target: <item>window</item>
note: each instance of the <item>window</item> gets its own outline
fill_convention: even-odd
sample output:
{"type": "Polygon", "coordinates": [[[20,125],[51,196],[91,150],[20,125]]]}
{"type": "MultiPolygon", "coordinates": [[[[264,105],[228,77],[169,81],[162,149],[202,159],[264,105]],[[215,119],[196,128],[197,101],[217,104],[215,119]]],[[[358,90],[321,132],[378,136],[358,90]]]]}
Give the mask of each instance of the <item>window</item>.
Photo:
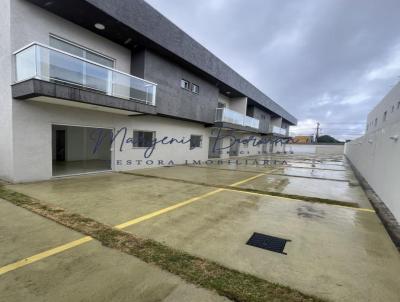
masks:
{"type": "Polygon", "coordinates": [[[400,100],[397,104],[397,110],[399,110],[400,108],[400,100]]]}
{"type": "Polygon", "coordinates": [[[262,120],[266,120],[264,119],[266,118],[264,114],[262,114],[261,117],[262,120]]]}
{"type": "Polygon", "coordinates": [[[108,67],[114,68],[114,64],[115,60],[99,53],[88,49],[72,42],[63,39],[50,34],[50,46],[86,59],[108,67]]]}
{"type": "Polygon", "coordinates": [[[393,114],[395,107],[395,106],[393,104],[391,111],[393,114]]]}
{"type": "Polygon", "coordinates": [[[188,81],[184,79],[181,79],[181,88],[186,90],[190,91],[195,94],[199,94],[199,86],[195,84],[191,83],[188,81]]]}
{"type": "Polygon", "coordinates": [[[383,117],[383,121],[384,123],[387,119],[387,111],[385,111],[383,117]]]}
{"type": "Polygon", "coordinates": [[[226,106],[226,104],[221,102],[218,102],[217,107],[218,108],[225,108],[226,106]]]}
{"type": "Polygon", "coordinates": [[[191,150],[196,148],[200,148],[202,143],[202,136],[200,135],[191,135],[190,140],[190,148],[191,150]]]}
{"type": "Polygon", "coordinates": [[[375,118],[374,125],[376,127],[378,122],[378,118],[375,118]]]}
{"type": "MultiPolygon", "coordinates": [[[[110,90],[110,72],[105,68],[77,58],[65,55],[55,51],[50,51],[49,55],[50,63],[49,71],[51,80],[65,82],[106,92],[110,90]]],[[[50,35],[50,46],[51,46],[65,52],[82,58],[113,69],[115,60],[93,51],[58,37],[50,35]]]]}
{"type": "Polygon", "coordinates": [[[149,131],[133,131],[133,143],[132,141],[133,147],[141,148],[144,148],[151,147],[155,138],[155,132],[149,131]]]}
{"type": "Polygon", "coordinates": [[[196,94],[199,94],[199,86],[195,84],[192,84],[191,89],[192,92],[196,94]]]}
{"type": "Polygon", "coordinates": [[[181,88],[188,90],[190,90],[190,85],[189,81],[182,79],[181,82],[181,88]]]}

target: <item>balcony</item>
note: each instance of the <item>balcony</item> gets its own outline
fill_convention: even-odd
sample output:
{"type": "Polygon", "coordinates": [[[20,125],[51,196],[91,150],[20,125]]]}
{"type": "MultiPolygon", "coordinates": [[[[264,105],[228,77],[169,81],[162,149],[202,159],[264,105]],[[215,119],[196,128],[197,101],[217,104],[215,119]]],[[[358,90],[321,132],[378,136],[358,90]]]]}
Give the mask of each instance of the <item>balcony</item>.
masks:
{"type": "Polygon", "coordinates": [[[260,128],[259,127],[259,120],[245,115],[227,108],[217,108],[216,111],[216,115],[215,122],[222,122],[240,126],[244,127],[248,127],[256,129],[260,128]]]}
{"type": "MultiPolygon", "coordinates": [[[[74,102],[73,97],[83,94],[83,90],[89,93],[94,93],[97,95],[85,95],[85,99],[93,99],[102,95],[107,96],[112,98],[103,99],[103,105],[111,107],[130,110],[134,110],[138,106],[132,104],[136,103],[154,106],[156,105],[156,84],[150,82],[91,61],[86,59],[51,47],[37,43],[33,43],[14,53],[15,61],[15,83],[13,87],[19,83],[24,83],[30,80],[35,80],[79,89],[79,91],[69,91],[72,98],[66,97],[74,102]]],[[[35,96],[41,95],[46,93],[44,88],[41,92],[35,91],[37,84],[30,93],[35,96]]],[[[24,98],[25,95],[21,94],[21,89],[12,92],[14,97],[24,98]]],[[[48,89],[54,86],[45,86],[48,89]]],[[[79,99],[74,101],[85,102],[79,99]]],[[[27,89],[22,86],[22,91],[27,89]]]]}
{"type": "Polygon", "coordinates": [[[283,128],[276,126],[270,126],[270,130],[269,132],[273,134],[279,134],[277,135],[287,136],[288,134],[288,129],[283,128]]]}

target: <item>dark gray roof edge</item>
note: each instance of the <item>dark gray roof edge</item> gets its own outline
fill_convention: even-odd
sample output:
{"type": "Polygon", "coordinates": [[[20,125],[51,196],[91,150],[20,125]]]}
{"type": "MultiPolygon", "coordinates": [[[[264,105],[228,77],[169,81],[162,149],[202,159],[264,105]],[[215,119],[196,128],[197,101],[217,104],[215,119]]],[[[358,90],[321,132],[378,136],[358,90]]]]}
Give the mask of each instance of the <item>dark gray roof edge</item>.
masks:
{"type": "Polygon", "coordinates": [[[186,33],[146,2],[142,0],[84,0],[117,20],[133,29],[140,34],[169,51],[173,53],[185,61],[229,86],[251,99],[262,106],[277,114],[290,123],[297,124],[297,119],[248,81],[186,33]]]}

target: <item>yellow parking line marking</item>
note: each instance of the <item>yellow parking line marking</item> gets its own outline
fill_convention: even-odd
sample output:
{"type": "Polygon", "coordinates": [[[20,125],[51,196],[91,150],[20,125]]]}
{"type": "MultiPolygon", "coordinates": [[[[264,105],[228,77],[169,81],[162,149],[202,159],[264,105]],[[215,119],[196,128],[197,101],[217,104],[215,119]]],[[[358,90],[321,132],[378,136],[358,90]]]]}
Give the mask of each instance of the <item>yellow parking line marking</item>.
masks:
{"type": "Polygon", "coordinates": [[[35,262],[56,254],[60,253],[69,249],[76,247],[92,240],[93,240],[93,238],[89,236],[87,236],[80,239],[72,241],[68,243],[49,250],[43,252],[21,260],[2,267],[0,269],[0,275],[1,275],[19,268],[35,262]]]}
{"type": "Polygon", "coordinates": [[[115,228],[120,229],[126,228],[127,227],[141,222],[152,218],[166,213],[176,209],[187,205],[193,202],[210,196],[220,192],[224,190],[225,189],[219,189],[212,191],[196,197],[187,200],[166,208],[153,212],[148,214],[115,226],[115,228]]]}
{"type": "MultiPolygon", "coordinates": [[[[80,239],[72,241],[68,243],[43,252],[10,264],[0,268],[0,276],[6,273],[17,269],[38,261],[67,250],[81,245],[94,239],[90,236],[86,236],[80,239]]],[[[142,216],[118,225],[113,226],[118,229],[122,229],[127,227],[169,212],[194,202],[201,199],[205,198],[226,190],[221,188],[189,199],[171,206],[165,208],[142,216]]],[[[235,186],[252,180],[265,174],[260,174],[255,176],[251,177],[230,185],[235,186]]]]}
{"type": "Polygon", "coordinates": [[[247,182],[266,175],[265,173],[262,173],[254,176],[241,181],[239,181],[233,184],[229,185],[230,186],[237,186],[247,182]]]}
{"type": "MultiPolygon", "coordinates": [[[[138,223],[152,218],[163,214],[184,206],[193,202],[210,196],[225,190],[228,190],[224,188],[220,188],[215,190],[193,198],[187,200],[182,202],[163,209],[145,215],[115,226],[115,228],[122,229],[127,227],[138,223]]],[[[236,186],[252,180],[259,177],[265,175],[263,174],[258,174],[260,175],[253,176],[238,182],[234,183],[228,186],[236,186]]]]}
{"type": "MultiPolygon", "coordinates": [[[[230,191],[238,193],[246,194],[251,195],[264,196],[275,197],[273,198],[283,199],[289,201],[300,201],[307,202],[300,199],[286,197],[269,194],[264,193],[260,193],[244,191],[232,189],[225,189],[226,191],[230,191]]],[[[348,206],[340,205],[336,204],[322,203],[323,202],[319,203],[315,202],[318,204],[345,208],[361,211],[376,213],[375,210],[366,208],[359,208],[348,206]]]]}

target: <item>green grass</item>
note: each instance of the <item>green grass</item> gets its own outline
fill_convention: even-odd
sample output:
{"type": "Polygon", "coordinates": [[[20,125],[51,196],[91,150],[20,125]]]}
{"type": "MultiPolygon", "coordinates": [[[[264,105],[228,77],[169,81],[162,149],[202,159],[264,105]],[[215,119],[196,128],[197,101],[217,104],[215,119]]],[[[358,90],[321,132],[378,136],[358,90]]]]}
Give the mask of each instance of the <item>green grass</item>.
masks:
{"type": "Polygon", "coordinates": [[[137,257],[147,263],[153,264],[164,270],[176,275],[193,284],[213,291],[234,301],[245,301],[249,302],[268,301],[296,302],[303,301],[322,301],[324,300],[304,294],[297,290],[282,285],[276,284],[248,274],[227,268],[217,263],[177,250],[153,240],[139,238],[131,234],[75,213],[71,213],[62,208],[45,203],[28,196],[11,190],[0,185],[0,197],[14,204],[57,222],[74,230],[94,238],[106,246],[137,257]]]}

